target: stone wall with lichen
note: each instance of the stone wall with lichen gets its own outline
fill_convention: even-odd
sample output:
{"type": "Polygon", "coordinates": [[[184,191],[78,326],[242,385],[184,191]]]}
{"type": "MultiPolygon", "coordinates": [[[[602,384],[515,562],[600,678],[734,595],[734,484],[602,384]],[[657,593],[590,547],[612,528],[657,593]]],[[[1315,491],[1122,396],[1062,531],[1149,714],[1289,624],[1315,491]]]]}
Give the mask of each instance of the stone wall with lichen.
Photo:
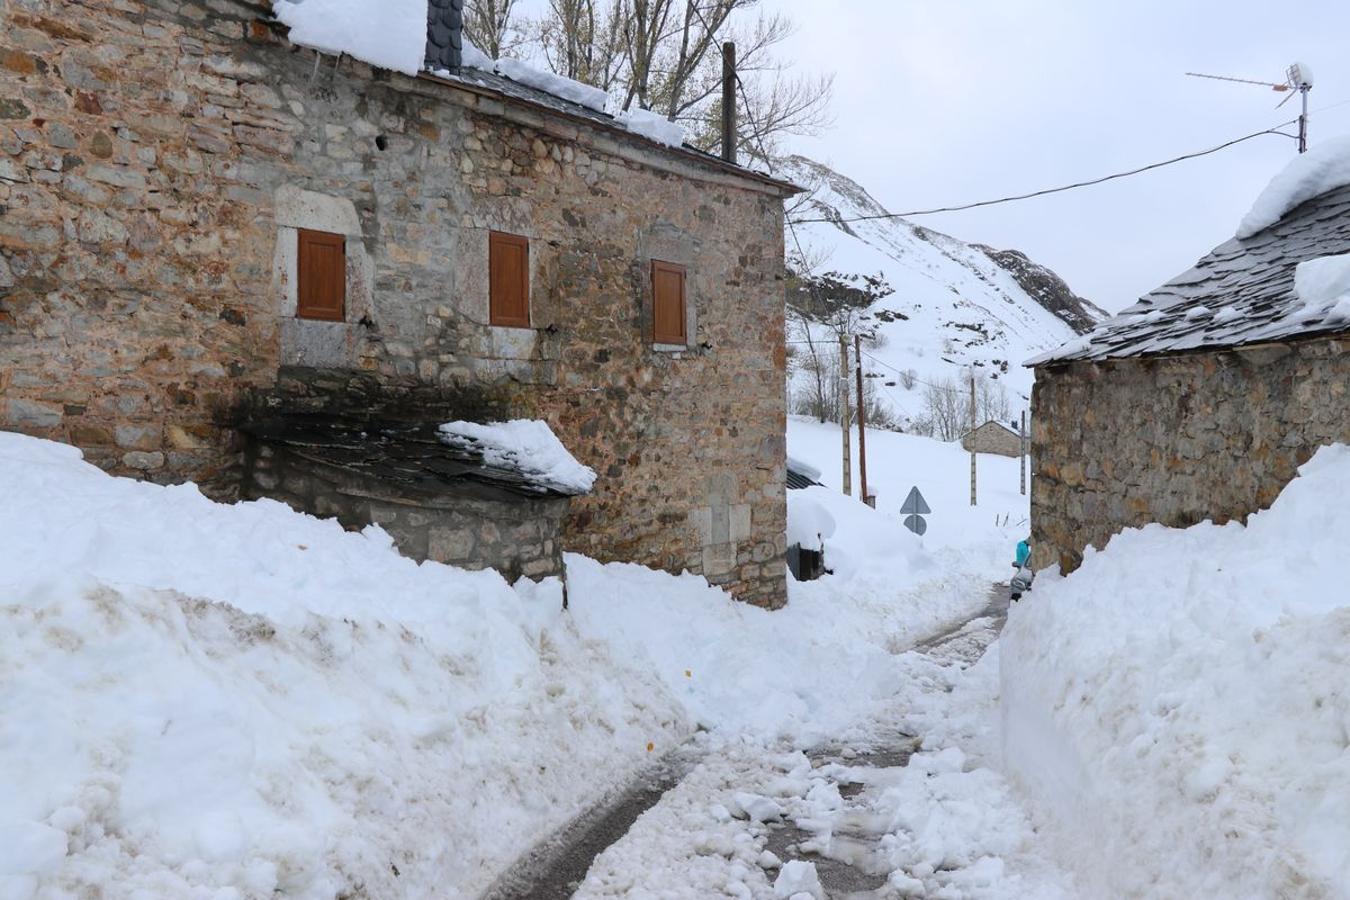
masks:
{"type": "Polygon", "coordinates": [[[575,503],[567,527],[568,548],[598,556],[702,573],[751,601],[774,606],[784,601],[784,385],[782,204],[775,188],[645,145],[642,141],[453,84],[401,76],[293,46],[241,0],[24,0],[3,5],[0,53],[0,427],[76,443],[105,470],[168,482],[194,478],[219,497],[237,492],[241,455],[233,423],[250,398],[278,391],[282,368],[364,372],[376,377],[434,385],[459,398],[482,391],[514,415],[546,418],[575,455],[601,475],[594,494],[575,503]],[[340,324],[295,319],[295,232],[302,227],[347,235],[347,317],[340,324]],[[531,330],[487,326],[487,234],[493,228],[530,237],[531,330]],[[652,258],[687,265],[692,339],[681,352],[658,351],[645,339],[652,258]]]}
{"type": "Polygon", "coordinates": [[[1220,524],[1268,507],[1320,445],[1350,441],[1350,339],[1343,336],[1226,351],[1037,368],[1033,395],[1032,462],[1032,533],[1036,567],[1058,564],[1066,573],[1080,565],[1085,546],[1104,547],[1111,536],[1125,528],[1156,522],[1182,528],[1207,519],[1220,524]]]}

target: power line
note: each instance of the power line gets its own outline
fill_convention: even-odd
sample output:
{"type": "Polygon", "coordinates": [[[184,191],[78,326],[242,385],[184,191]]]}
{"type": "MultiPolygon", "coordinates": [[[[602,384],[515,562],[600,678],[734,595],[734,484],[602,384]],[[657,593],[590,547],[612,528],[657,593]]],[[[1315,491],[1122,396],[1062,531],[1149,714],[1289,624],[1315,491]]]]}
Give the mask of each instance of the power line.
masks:
{"type": "Polygon", "coordinates": [[[1246,141],[1265,135],[1293,136],[1277,130],[1298,120],[1294,119],[1269,128],[1240,137],[1206,149],[1189,153],[1122,172],[1051,188],[1026,193],[959,205],[893,213],[876,214],[842,218],[818,217],[789,220],[789,224],[802,224],[822,222],[845,223],[872,220],[902,218],[973,209],[1033,198],[1072,190],[1132,176],[1156,169],[1215,153],[1246,141]]]}

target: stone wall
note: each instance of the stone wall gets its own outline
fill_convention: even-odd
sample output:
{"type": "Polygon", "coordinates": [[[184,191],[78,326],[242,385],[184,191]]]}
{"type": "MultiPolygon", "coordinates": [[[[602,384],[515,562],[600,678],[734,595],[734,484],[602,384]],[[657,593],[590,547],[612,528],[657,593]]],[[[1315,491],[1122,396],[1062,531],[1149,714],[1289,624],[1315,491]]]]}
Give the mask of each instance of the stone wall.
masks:
{"type": "Polygon", "coordinates": [[[360,370],[380,378],[418,380],[464,398],[481,389],[516,415],[544,417],[576,456],[601,474],[594,494],[576,503],[566,529],[568,547],[593,555],[703,573],[748,600],[774,606],[784,601],[784,383],[782,189],[631,137],[461,85],[410,78],[291,46],[240,0],[10,0],[0,23],[0,367],[0,426],[75,443],[105,470],[168,482],[192,478],[219,497],[237,494],[242,446],[230,426],[247,394],[276,390],[281,366],[360,370]],[[305,227],[347,234],[347,321],[332,323],[294,319],[295,230],[305,227]],[[493,228],[530,237],[532,330],[487,326],[487,234],[493,228]],[[652,258],[686,264],[694,326],[686,349],[658,352],[644,338],[652,258]]]}
{"type": "Polygon", "coordinates": [[[1020,456],[1022,452],[1022,440],[1019,435],[997,422],[989,421],[962,437],[961,442],[963,450],[1014,457],[1020,456]]]}
{"type": "Polygon", "coordinates": [[[1183,528],[1207,519],[1223,524],[1269,506],[1320,445],[1350,441],[1350,337],[1253,346],[1239,350],[1037,368],[1033,399],[1032,533],[1036,567],[1058,564],[1066,572],[1079,566],[1085,546],[1104,547],[1110,537],[1125,528],[1155,522],[1183,528]]]}
{"type": "Polygon", "coordinates": [[[366,476],[286,448],[261,443],[247,448],[243,494],[250,498],[268,497],[284,502],[300,511],[336,519],[348,528],[358,529],[374,522],[390,534],[402,554],[421,561],[427,559],[471,569],[494,568],[512,582],[523,576],[535,579],[563,574],[561,534],[570,499],[563,497],[526,497],[478,484],[464,482],[433,493],[399,489],[386,480],[366,476]]]}

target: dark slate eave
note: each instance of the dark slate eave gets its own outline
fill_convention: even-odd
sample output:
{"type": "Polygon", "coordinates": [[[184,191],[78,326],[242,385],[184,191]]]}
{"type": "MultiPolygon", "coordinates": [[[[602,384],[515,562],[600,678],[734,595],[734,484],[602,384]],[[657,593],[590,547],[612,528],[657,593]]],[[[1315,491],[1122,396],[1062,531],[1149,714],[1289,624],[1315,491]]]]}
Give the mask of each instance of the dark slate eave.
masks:
{"type": "Polygon", "coordinates": [[[1344,324],[1327,324],[1318,318],[1280,322],[1301,304],[1294,290],[1294,273],[1298,263],[1321,257],[1350,253],[1350,189],[1348,185],[1304,202],[1273,225],[1250,237],[1225,241],[1190,268],[1096,327],[1086,341],[1076,342],[1025,364],[1031,367],[1067,365],[1074,362],[1151,357],[1222,350],[1253,344],[1331,336],[1348,332],[1344,324]],[[1225,323],[1213,322],[1216,312],[1232,306],[1239,316],[1225,323]],[[1188,318],[1188,312],[1206,306],[1210,315],[1188,318]]]}
{"type": "Polygon", "coordinates": [[[724,174],[758,183],[771,188],[785,198],[804,192],[805,188],[783,179],[722,160],[720,156],[699,150],[686,144],[678,147],[661,143],[629,130],[610,115],[482,69],[465,66],[453,71],[425,72],[418,77],[459,87],[502,101],[522,104],[571,121],[599,128],[626,141],[634,143],[646,150],[672,156],[701,167],[714,169],[724,174]]]}

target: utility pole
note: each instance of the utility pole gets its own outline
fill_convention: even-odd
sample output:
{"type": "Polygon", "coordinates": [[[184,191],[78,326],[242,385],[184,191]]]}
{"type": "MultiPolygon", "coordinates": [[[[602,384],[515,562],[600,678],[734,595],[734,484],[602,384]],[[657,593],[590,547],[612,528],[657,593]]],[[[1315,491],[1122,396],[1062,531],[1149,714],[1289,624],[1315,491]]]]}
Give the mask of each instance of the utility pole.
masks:
{"type": "Polygon", "coordinates": [[[865,440],[865,404],[863,390],[863,374],[861,366],[862,353],[861,348],[861,339],[860,335],[855,335],[855,368],[857,387],[857,392],[859,439],[859,461],[860,489],[862,501],[866,504],[871,505],[870,495],[868,491],[865,440]]]}
{"type": "Polygon", "coordinates": [[[973,434],[976,427],[976,399],[975,374],[972,366],[970,373],[969,437],[971,449],[970,456],[970,503],[972,507],[977,505],[976,480],[976,471],[977,467],[976,458],[975,440],[973,434]]]}
{"type": "Polygon", "coordinates": [[[1020,495],[1026,495],[1026,468],[1027,446],[1026,417],[1026,410],[1021,411],[1019,468],[1020,472],[1020,495]]]}
{"type": "Polygon", "coordinates": [[[839,385],[838,389],[842,443],[842,487],[844,495],[851,495],[851,453],[850,440],[851,420],[849,400],[850,392],[848,374],[848,359],[849,355],[847,335],[840,333],[839,338],[840,360],[839,385]]]}
{"type": "Polygon", "coordinates": [[[737,145],[738,141],[736,119],[735,89],[736,81],[736,51],[734,42],[725,42],[722,46],[722,94],[721,121],[722,159],[734,165],[737,161],[737,145]]]}

